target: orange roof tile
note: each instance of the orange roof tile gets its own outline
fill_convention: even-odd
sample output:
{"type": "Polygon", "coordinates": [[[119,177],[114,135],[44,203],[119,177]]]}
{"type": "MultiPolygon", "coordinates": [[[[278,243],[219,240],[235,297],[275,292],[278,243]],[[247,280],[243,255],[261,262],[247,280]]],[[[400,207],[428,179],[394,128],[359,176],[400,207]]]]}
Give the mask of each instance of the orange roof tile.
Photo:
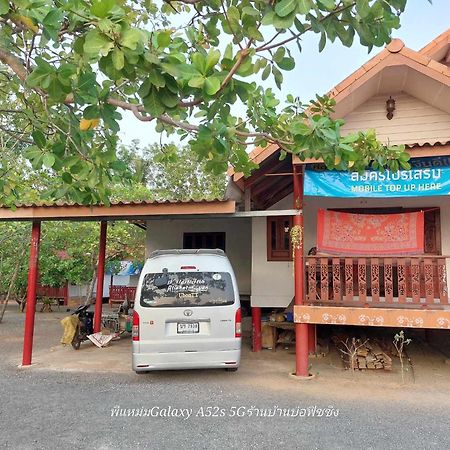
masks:
{"type": "Polygon", "coordinates": [[[420,50],[419,53],[423,54],[428,56],[435,53],[438,50],[444,46],[448,44],[450,44],[450,29],[448,29],[420,50]]]}

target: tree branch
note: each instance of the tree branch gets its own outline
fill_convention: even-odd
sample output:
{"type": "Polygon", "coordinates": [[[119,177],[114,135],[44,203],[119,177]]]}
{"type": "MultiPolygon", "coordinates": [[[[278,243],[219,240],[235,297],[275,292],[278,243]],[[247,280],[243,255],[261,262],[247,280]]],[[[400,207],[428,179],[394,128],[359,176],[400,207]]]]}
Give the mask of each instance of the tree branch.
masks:
{"type": "Polygon", "coordinates": [[[27,77],[28,73],[23,63],[20,59],[1,48],[0,49],[0,61],[11,68],[21,81],[25,82],[27,77]]]}
{"type": "MultiPolygon", "coordinates": [[[[267,45],[273,41],[273,37],[270,41],[255,49],[256,52],[266,51],[286,44],[292,41],[297,39],[305,33],[311,30],[311,25],[308,25],[303,32],[295,33],[291,37],[277,43],[271,45],[267,45]]],[[[323,22],[329,18],[355,6],[357,2],[352,2],[351,4],[335,8],[332,12],[318,20],[319,23],[323,22]]]]}

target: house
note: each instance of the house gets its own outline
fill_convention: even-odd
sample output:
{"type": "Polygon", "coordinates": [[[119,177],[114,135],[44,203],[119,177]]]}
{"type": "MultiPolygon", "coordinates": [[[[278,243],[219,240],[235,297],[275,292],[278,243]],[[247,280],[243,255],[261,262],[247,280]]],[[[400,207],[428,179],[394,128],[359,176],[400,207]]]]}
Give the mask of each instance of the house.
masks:
{"type": "MultiPolygon", "coordinates": [[[[235,215],[215,214],[200,217],[152,218],[147,221],[147,249],[219,247],[226,251],[235,269],[241,293],[250,297],[255,329],[258,334],[261,307],[287,307],[296,293],[294,278],[301,277],[300,295],[295,310],[296,322],[304,324],[341,323],[359,325],[405,326],[431,328],[450,328],[447,278],[450,250],[450,114],[450,29],[418,52],[407,48],[401,40],[395,39],[382,51],[330,91],[329,95],[336,100],[335,117],[345,119],[344,132],[375,129],[380,140],[392,144],[405,144],[412,158],[412,170],[389,174],[367,173],[363,175],[325,171],[316,161],[301,161],[297,158],[279,160],[279,148],[275,145],[255,149],[250,156],[259,166],[248,179],[237,173],[231,173],[227,196],[236,202],[235,215]],[[404,251],[393,242],[378,241],[380,251],[360,245],[345,253],[352,246],[346,245],[334,254],[306,255],[309,250],[318,247],[327,248],[323,241],[324,214],[329,216],[334,211],[333,220],[345,220],[352,222],[363,215],[391,221],[387,226],[400,236],[406,230],[391,222],[397,218],[413,234],[418,231],[422,241],[421,247],[404,251]],[[290,231],[299,214],[304,221],[301,245],[305,256],[299,265],[294,265],[290,231]],[[386,103],[395,100],[393,115],[387,118],[386,103]],[[299,179],[299,193],[294,196],[295,179],[299,179]],[[405,224],[405,220],[417,222],[405,224]]],[[[309,324],[309,340],[314,339],[314,327],[309,324]]],[[[256,350],[261,345],[256,338],[256,350]]]]}
{"type": "MultiPolygon", "coordinates": [[[[255,149],[250,156],[260,167],[248,177],[231,172],[226,198],[206,201],[138,202],[89,207],[67,204],[46,206],[24,205],[13,211],[0,208],[0,220],[33,220],[29,284],[34,287],[41,220],[101,220],[100,261],[106,244],[106,221],[138,220],[147,227],[146,251],[173,248],[223,248],[234,266],[241,295],[250,299],[253,319],[253,347],[257,352],[261,347],[261,307],[286,307],[295,298],[294,315],[296,338],[296,375],[308,376],[308,349],[314,345],[315,324],[334,324],[428,328],[450,328],[447,276],[450,259],[450,162],[450,29],[418,52],[408,48],[396,38],[382,51],[330,91],[329,95],[336,100],[335,117],[345,119],[344,131],[375,129],[380,140],[394,144],[405,144],[412,158],[412,167],[410,171],[358,174],[331,172],[320,166],[320,161],[301,161],[296,157],[279,160],[279,148],[275,145],[255,149]]],[[[33,308],[27,308],[24,344],[23,365],[30,365],[34,317],[33,308]]],[[[100,330],[102,289],[99,282],[94,329],[100,330]]],[[[29,289],[27,304],[35,302],[33,289],[29,289]]]]}

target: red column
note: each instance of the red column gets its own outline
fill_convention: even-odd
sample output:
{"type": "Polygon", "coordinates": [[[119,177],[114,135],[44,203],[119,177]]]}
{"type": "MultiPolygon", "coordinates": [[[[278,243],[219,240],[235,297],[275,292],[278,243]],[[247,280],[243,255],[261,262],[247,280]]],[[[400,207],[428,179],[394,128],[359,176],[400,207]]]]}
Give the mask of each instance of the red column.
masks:
{"type": "MultiPolygon", "coordinates": [[[[304,269],[303,246],[303,210],[300,215],[294,215],[294,226],[299,226],[302,231],[299,245],[295,247],[294,258],[294,277],[295,297],[294,301],[295,305],[299,305],[303,304],[304,292],[304,269]]],[[[296,345],[296,375],[306,377],[309,375],[308,368],[308,324],[302,323],[295,323],[296,345]]],[[[300,210],[303,206],[303,180],[301,179],[296,167],[294,164],[293,169],[294,174],[293,178],[294,190],[294,209],[300,210]]]]}
{"type": "Polygon", "coordinates": [[[252,350],[254,352],[258,352],[262,350],[261,326],[261,307],[252,307],[252,350]]]}
{"type": "Polygon", "coordinates": [[[309,354],[314,354],[316,353],[317,341],[317,328],[315,324],[308,324],[308,338],[309,354]]]}
{"type": "Polygon", "coordinates": [[[100,233],[99,252],[97,270],[97,280],[96,299],[94,317],[94,332],[100,332],[101,330],[102,305],[103,295],[104,271],[105,265],[106,243],[107,229],[107,221],[101,221],[100,233]]]}
{"type": "Polygon", "coordinates": [[[39,221],[33,221],[32,227],[31,242],[29,260],[28,279],[27,294],[26,311],[24,335],[23,352],[22,365],[25,366],[31,365],[34,329],[34,325],[36,306],[36,295],[38,272],[38,268],[39,246],[41,225],[39,221]]]}

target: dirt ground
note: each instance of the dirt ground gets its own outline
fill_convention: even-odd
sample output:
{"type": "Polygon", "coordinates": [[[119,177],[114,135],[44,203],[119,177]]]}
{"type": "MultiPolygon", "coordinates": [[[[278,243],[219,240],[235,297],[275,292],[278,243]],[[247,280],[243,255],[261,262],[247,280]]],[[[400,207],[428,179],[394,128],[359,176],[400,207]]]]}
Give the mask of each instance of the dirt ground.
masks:
{"type": "MultiPolygon", "coordinates": [[[[426,342],[423,332],[413,333],[411,329],[404,332],[413,339],[407,351],[412,363],[405,375],[405,383],[402,382],[400,366],[398,358],[393,358],[393,371],[374,370],[358,371],[352,373],[344,368],[339,352],[331,343],[329,352],[326,356],[310,357],[310,372],[315,376],[309,380],[299,380],[290,376],[294,369],[295,363],[294,347],[280,348],[275,352],[264,350],[258,354],[250,351],[250,318],[244,318],[244,339],[241,366],[238,372],[233,375],[233,381],[251,388],[256,387],[277,391],[288,391],[296,386],[306,393],[325,399],[332,393],[334,398],[352,399],[365,398],[375,401],[388,399],[414,404],[419,402],[423,405],[444,404],[450,406],[450,348],[449,343],[450,332],[437,332],[433,339],[435,344],[431,345],[426,342]]],[[[0,345],[1,363],[17,370],[100,373],[113,373],[120,377],[139,377],[131,369],[131,338],[127,334],[118,341],[112,342],[107,348],[99,349],[89,342],[83,342],[80,351],[75,351],[70,346],[64,347],[59,343],[62,331],[59,321],[68,314],[63,307],[58,311],[50,313],[36,313],[35,341],[33,357],[33,365],[29,368],[18,369],[21,358],[24,314],[19,313],[15,305],[10,305],[5,315],[4,322],[0,324],[0,345]]],[[[180,371],[152,373],[152,379],[182,380],[190,378],[190,374],[180,371]]],[[[217,371],[202,371],[203,376],[217,376],[217,371]]],[[[395,331],[384,329],[379,331],[393,335],[395,331]]]]}

